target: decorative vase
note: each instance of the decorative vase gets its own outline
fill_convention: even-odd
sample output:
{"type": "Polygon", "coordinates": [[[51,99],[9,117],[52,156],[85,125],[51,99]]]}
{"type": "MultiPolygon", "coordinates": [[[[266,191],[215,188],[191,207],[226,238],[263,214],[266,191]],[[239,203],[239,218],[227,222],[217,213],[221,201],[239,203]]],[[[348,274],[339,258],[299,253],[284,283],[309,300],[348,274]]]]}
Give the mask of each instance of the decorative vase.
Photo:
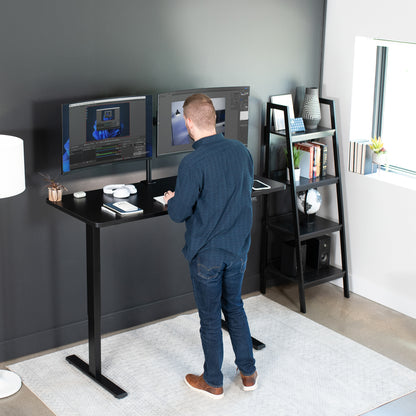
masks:
{"type": "Polygon", "coordinates": [[[318,88],[306,88],[302,112],[302,116],[306,129],[316,129],[321,119],[321,115],[319,99],[319,93],[318,88]]]}
{"type": "Polygon", "coordinates": [[[56,202],[61,201],[62,199],[62,189],[52,188],[53,187],[48,187],[48,197],[49,201],[56,202]]]}

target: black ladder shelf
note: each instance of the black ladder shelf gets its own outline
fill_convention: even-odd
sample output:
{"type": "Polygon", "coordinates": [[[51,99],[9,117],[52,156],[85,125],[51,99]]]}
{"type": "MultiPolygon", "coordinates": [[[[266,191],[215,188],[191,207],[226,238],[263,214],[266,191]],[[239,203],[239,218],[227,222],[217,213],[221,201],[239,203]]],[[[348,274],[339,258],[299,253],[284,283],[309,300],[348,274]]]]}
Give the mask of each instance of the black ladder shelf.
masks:
{"type": "Polygon", "coordinates": [[[270,202],[274,195],[265,196],[261,264],[261,292],[266,293],[268,276],[291,281],[298,285],[300,308],[301,312],[306,313],[305,289],[314,286],[337,279],[343,278],[344,297],[349,298],[349,289],[344,215],[340,163],[335,114],[335,104],[333,100],[319,98],[321,107],[329,111],[331,127],[320,127],[316,129],[293,133],[287,128],[283,130],[273,130],[271,120],[271,115],[274,110],[284,111],[285,126],[289,126],[289,110],[287,106],[278,104],[267,103],[266,125],[264,132],[265,157],[264,176],[273,179],[284,182],[290,194],[291,206],[290,212],[276,215],[270,215],[270,202]],[[293,143],[315,141],[319,139],[328,140],[328,162],[332,156],[334,174],[322,176],[312,179],[301,177],[299,182],[294,182],[293,149],[293,143]],[[338,221],[332,221],[316,215],[314,221],[309,223],[305,221],[306,216],[297,210],[297,194],[302,191],[331,185],[336,187],[336,198],[338,209],[338,221]],[[318,238],[329,234],[334,235],[338,233],[341,253],[341,268],[330,265],[316,269],[303,264],[301,254],[303,245],[309,240],[318,238]],[[294,246],[296,270],[294,275],[289,275],[281,270],[281,259],[273,259],[269,241],[272,234],[278,235],[283,241],[291,241],[294,246]],[[280,178],[282,170],[272,170],[271,157],[273,153],[271,147],[271,140],[273,136],[282,138],[286,148],[290,181],[280,178]]]}

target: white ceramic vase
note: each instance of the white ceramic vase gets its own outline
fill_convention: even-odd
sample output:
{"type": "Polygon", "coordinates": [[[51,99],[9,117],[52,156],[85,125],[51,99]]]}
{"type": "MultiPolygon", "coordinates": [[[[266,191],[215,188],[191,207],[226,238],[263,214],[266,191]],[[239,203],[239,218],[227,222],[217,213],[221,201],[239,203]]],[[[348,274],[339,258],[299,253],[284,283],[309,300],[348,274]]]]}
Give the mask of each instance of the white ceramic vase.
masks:
{"type": "Polygon", "coordinates": [[[316,129],[321,119],[321,115],[319,99],[319,93],[318,88],[306,88],[302,112],[302,118],[307,129],[316,129]]]}

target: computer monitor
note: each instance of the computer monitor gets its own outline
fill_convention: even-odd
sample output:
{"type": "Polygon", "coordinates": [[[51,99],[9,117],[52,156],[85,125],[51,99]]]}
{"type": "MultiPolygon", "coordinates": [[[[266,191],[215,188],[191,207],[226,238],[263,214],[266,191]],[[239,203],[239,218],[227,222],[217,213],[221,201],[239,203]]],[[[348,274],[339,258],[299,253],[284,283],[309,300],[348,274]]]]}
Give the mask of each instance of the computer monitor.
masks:
{"type": "Polygon", "coordinates": [[[136,96],[94,100],[62,105],[62,173],[67,173],[76,169],[117,162],[136,159],[147,159],[152,157],[152,95],[136,96]]]}
{"type": "Polygon", "coordinates": [[[204,93],[212,99],[217,115],[217,133],[223,133],[225,137],[236,139],[247,145],[248,139],[248,108],[250,87],[246,86],[241,86],[237,87],[222,87],[202,89],[193,89],[162,93],[158,95],[157,132],[157,156],[161,156],[165,155],[192,151],[192,141],[188,135],[183,116],[183,104],[186,98],[191,95],[197,93],[204,93]]]}

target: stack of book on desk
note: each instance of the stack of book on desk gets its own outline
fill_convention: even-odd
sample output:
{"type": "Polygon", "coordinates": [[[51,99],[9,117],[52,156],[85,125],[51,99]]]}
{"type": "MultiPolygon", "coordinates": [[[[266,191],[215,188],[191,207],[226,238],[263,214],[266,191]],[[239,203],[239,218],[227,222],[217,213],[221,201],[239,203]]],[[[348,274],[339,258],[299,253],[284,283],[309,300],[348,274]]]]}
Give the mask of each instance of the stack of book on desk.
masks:
{"type": "Polygon", "coordinates": [[[374,173],[377,171],[377,165],[372,162],[372,151],[370,147],[370,140],[363,140],[361,141],[350,141],[349,146],[349,171],[352,172],[362,174],[364,175],[374,173]]]}

